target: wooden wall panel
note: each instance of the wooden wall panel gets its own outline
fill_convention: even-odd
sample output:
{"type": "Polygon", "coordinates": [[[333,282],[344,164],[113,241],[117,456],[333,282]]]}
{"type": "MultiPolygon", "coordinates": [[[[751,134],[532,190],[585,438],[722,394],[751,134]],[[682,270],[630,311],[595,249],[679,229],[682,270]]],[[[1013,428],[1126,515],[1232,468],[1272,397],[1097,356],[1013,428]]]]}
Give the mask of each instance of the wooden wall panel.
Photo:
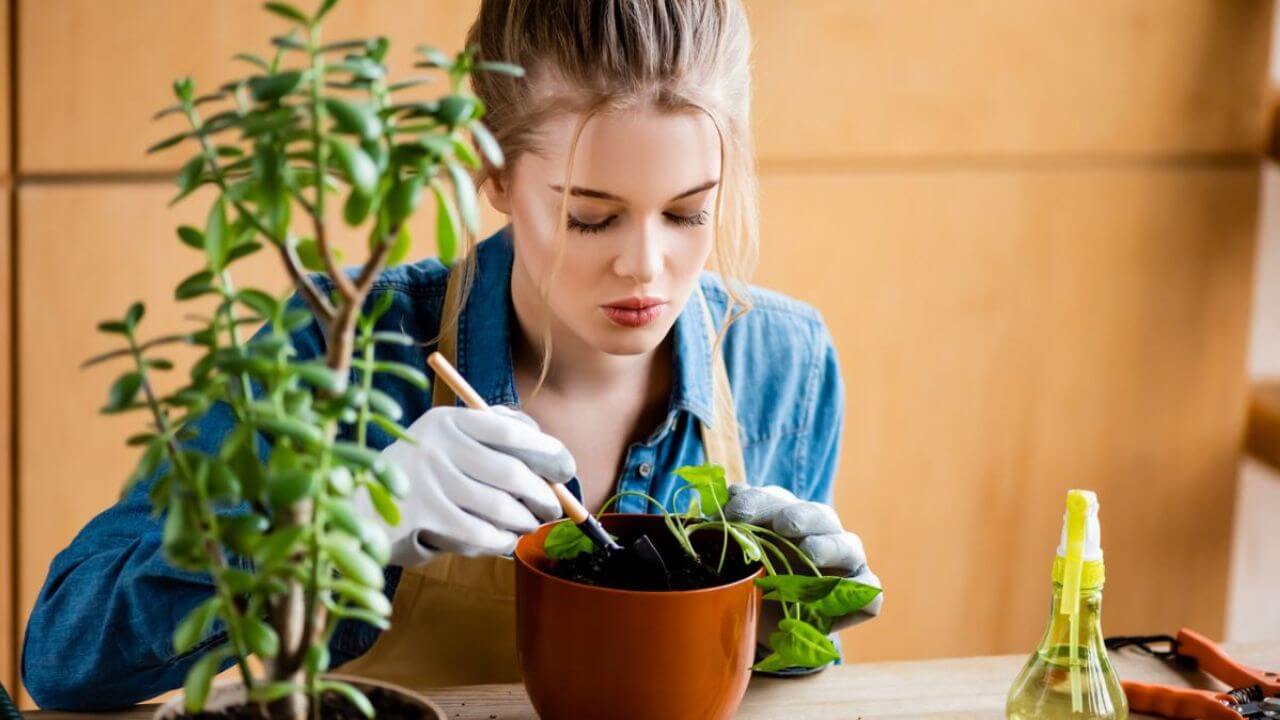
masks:
{"type": "Polygon", "coordinates": [[[841,357],[848,403],[836,502],[847,525],[863,535],[872,563],[888,587],[884,617],[847,633],[845,646],[853,658],[902,658],[1022,651],[1033,647],[1045,619],[1050,569],[1067,488],[1098,490],[1109,578],[1105,622],[1110,633],[1145,633],[1187,625],[1216,636],[1221,633],[1233,484],[1245,403],[1244,357],[1258,178],[1252,167],[1187,169],[1134,167],[1095,170],[872,172],[835,176],[773,174],[763,181],[764,250],[760,281],[819,306],[831,328],[841,357]]]}
{"type": "MultiPolygon", "coordinates": [[[[148,157],[142,151],[153,142],[183,129],[183,119],[174,116],[152,124],[150,115],[173,101],[171,82],[188,74],[206,91],[253,68],[229,57],[243,50],[269,54],[269,37],[288,31],[287,22],[263,11],[259,0],[20,0],[19,46],[23,58],[19,125],[23,142],[22,169],[30,173],[119,171],[179,167],[184,156],[170,152],[148,157]]],[[[411,67],[416,45],[429,42],[451,52],[460,48],[478,3],[473,0],[361,0],[341,3],[328,20],[331,40],[388,33],[392,40],[392,62],[402,78],[432,73],[411,67]]]]}
{"type": "MultiPolygon", "coordinates": [[[[801,5],[785,0],[749,0],[755,38],[756,111],[759,153],[768,161],[949,157],[1031,155],[1254,152],[1263,146],[1262,94],[1271,7],[1267,0],[1154,2],[1125,0],[936,3],[929,0],[814,0],[801,5]]],[[[140,151],[175,125],[147,123],[150,113],[170,101],[169,83],[188,72],[207,88],[239,71],[228,56],[262,42],[284,25],[261,11],[257,0],[21,0],[23,169],[32,172],[135,170],[178,166],[178,155],[145,158],[140,151]]],[[[341,4],[333,19],[334,37],[390,31],[400,59],[420,41],[456,49],[474,14],[475,0],[363,0],[341,4]]]]}
{"type": "Polygon", "coordinates": [[[0,7],[0,173],[7,177],[11,174],[12,152],[10,147],[14,102],[11,80],[10,52],[9,48],[11,21],[11,2],[5,2],[0,7]]]}
{"type": "MultiPolygon", "coordinates": [[[[21,305],[34,310],[23,313],[18,326],[21,424],[18,454],[20,471],[19,544],[22,555],[18,592],[20,615],[24,623],[51,561],[87,521],[113,503],[138,454],[122,442],[144,422],[143,415],[99,416],[110,382],[125,366],[78,367],[85,358],[112,348],[111,340],[94,329],[103,318],[118,317],[135,298],[146,302],[145,335],[157,335],[191,327],[181,319],[199,306],[172,301],[172,285],[200,265],[197,253],[178,242],[173,230],[179,223],[202,224],[209,195],[196,195],[172,209],[165,207],[174,190],[167,184],[143,183],[29,185],[19,190],[21,305]],[[67,432],[74,432],[75,452],[67,452],[67,432]]],[[[288,284],[276,256],[264,250],[236,266],[239,285],[281,290],[288,284]]],[[[421,239],[414,257],[430,254],[434,214],[426,211],[415,219],[414,237],[421,239]]],[[[352,263],[361,256],[362,240],[340,232],[339,239],[352,263]]],[[[185,372],[192,356],[175,354],[175,377],[185,372]]],[[[484,219],[487,229],[502,226],[491,213],[484,219]]]]}
{"type": "Polygon", "coordinates": [[[9,209],[12,187],[10,174],[11,166],[10,134],[13,103],[10,82],[10,3],[0,3],[0,683],[7,688],[15,687],[17,680],[15,665],[16,653],[14,618],[14,568],[17,552],[13,545],[14,535],[12,457],[13,420],[11,383],[12,355],[11,299],[12,263],[11,258],[12,244],[9,209]]]}
{"type": "Polygon", "coordinates": [[[966,163],[978,156],[1229,153],[1258,151],[1264,144],[1263,98],[1270,28],[1271,0],[1152,2],[1148,0],[1051,0],[940,2],[929,0],[815,0],[799,4],[785,0],[748,0],[757,48],[753,59],[759,151],[766,160],[808,160],[824,164],[839,158],[916,158],[940,156],[966,163]]]}
{"type": "Polygon", "coordinates": [[[13,351],[11,318],[12,244],[10,234],[10,206],[11,188],[6,181],[0,184],[0,683],[10,690],[16,686],[16,634],[14,624],[15,561],[18,552],[14,544],[14,479],[11,472],[13,465],[13,396],[11,384],[13,351]]]}

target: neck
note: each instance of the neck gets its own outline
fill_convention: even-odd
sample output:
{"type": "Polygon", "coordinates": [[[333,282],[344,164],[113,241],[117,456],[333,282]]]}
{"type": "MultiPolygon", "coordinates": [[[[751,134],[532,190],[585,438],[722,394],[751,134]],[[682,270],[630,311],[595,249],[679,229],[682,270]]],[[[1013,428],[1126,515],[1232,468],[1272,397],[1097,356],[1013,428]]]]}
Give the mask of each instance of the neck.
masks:
{"type": "Polygon", "coordinates": [[[633,355],[615,355],[603,352],[585,343],[550,314],[545,302],[532,281],[516,264],[512,271],[511,294],[516,321],[511,340],[513,363],[518,385],[533,387],[540,376],[545,347],[545,336],[548,326],[552,345],[553,361],[540,391],[556,395],[607,394],[624,391],[633,395],[636,388],[645,388],[644,394],[665,397],[670,381],[670,336],[651,352],[633,355]]]}

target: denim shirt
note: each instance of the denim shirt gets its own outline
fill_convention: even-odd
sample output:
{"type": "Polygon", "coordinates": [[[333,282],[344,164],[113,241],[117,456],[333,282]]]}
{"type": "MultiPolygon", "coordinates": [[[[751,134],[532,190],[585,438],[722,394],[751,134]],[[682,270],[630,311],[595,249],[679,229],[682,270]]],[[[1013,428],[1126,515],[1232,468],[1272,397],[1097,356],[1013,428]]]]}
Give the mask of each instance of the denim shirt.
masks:
{"type": "MultiPolygon", "coordinates": [[[[125,707],[179,686],[198,655],[226,639],[218,629],[192,651],[175,655],[170,639],[180,619],[213,591],[208,576],[172,568],[162,556],[162,521],[151,516],[147,481],[91,521],[53,561],[27,626],[22,659],[23,682],[40,706],[71,710],[125,707]]],[[[786,487],[800,497],[830,503],[843,415],[843,389],[832,340],[817,310],[768,290],[752,288],[754,308],[729,329],[722,348],[738,415],[748,482],[786,487]]],[[[705,462],[699,424],[712,422],[711,346],[705,318],[694,296],[674,323],[672,390],[665,418],[626,452],[616,490],[642,491],[668,506],[682,481],[672,475],[679,466],[705,462]]],[[[514,320],[509,289],[513,254],[509,226],[478,245],[477,272],[471,295],[459,320],[456,366],[488,403],[519,406],[509,346],[514,320]]],[[[430,342],[438,333],[448,270],[434,258],[388,270],[376,282],[371,296],[393,292],[394,303],[379,325],[430,342]]],[[[380,633],[374,626],[343,620],[330,643],[334,667],[366,652],[380,633]]],[[[191,444],[206,452],[216,451],[233,422],[228,406],[217,405],[199,422],[191,444]]],[[[397,378],[382,375],[375,384],[402,404],[405,419],[414,419],[430,408],[431,396],[397,378]]],[[[723,318],[729,300],[717,277],[705,272],[700,282],[714,317],[723,318]]],[[[391,359],[415,365],[430,376],[425,360],[433,346],[384,346],[391,359]]],[[[293,336],[300,356],[323,356],[324,341],[314,323],[293,336]]],[[[616,508],[623,512],[657,512],[645,499],[625,495],[616,508]]],[[[382,449],[393,440],[378,427],[370,427],[369,446],[382,449]]],[[[393,597],[401,569],[387,568],[387,594],[393,597]]]]}

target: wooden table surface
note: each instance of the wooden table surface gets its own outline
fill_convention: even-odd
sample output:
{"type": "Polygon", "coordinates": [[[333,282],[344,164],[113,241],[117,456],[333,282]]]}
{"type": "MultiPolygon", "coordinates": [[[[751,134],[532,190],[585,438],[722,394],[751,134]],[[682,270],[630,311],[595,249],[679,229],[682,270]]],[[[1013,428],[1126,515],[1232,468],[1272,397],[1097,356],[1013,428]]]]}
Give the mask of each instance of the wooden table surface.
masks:
{"type": "MultiPolygon", "coordinates": [[[[804,720],[936,718],[997,720],[1003,717],[1004,699],[1010,684],[1026,659],[1022,655],[899,662],[872,663],[837,666],[811,677],[792,679],[753,678],[737,717],[743,720],[804,720]]],[[[451,720],[535,720],[536,716],[520,684],[456,687],[427,692],[451,720]]],[[[1222,687],[1200,673],[1180,674],[1166,664],[1129,649],[1111,655],[1122,678],[1217,689],[1222,687]]],[[[1280,669],[1280,643],[1227,645],[1228,651],[1240,662],[1264,669],[1280,669]]],[[[148,718],[152,708],[144,706],[123,713],[86,715],[39,711],[28,715],[41,720],[65,720],[88,717],[130,720],[148,718]]]]}

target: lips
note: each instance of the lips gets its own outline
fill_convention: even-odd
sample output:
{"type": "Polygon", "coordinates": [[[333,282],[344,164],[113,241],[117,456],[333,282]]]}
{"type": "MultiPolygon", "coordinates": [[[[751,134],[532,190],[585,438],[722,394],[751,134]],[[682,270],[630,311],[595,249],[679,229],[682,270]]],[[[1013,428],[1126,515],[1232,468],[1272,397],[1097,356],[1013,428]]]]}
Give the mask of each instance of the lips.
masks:
{"type": "Polygon", "coordinates": [[[622,327],[634,328],[645,327],[662,315],[668,303],[660,298],[649,297],[632,297],[601,306],[601,310],[610,321],[622,327]]]}

